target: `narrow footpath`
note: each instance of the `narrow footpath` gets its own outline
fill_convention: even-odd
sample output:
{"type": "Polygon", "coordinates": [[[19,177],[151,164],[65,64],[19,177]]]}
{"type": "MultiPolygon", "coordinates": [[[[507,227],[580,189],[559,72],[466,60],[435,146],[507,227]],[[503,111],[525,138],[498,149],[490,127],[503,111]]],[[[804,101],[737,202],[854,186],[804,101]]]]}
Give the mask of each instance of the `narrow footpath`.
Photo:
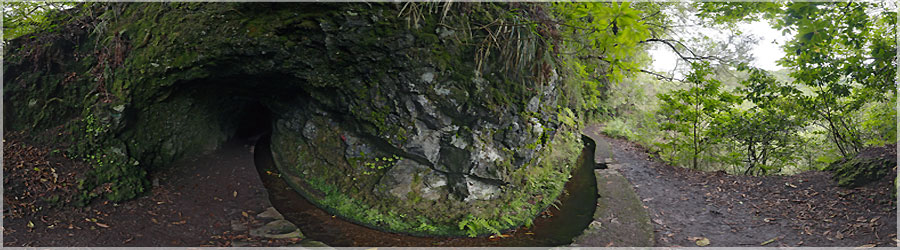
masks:
{"type": "MultiPolygon", "coordinates": [[[[729,175],[722,172],[704,172],[666,165],[634,143],[619,139],[610,138],[600,133],[601,126],[593,125],[585,129],[584,133],[598,142],[598,155],[595,159],[600,167],[606,165],[609,169],[598,172],[598,191],[601,197],[597,204],[603,206],[605,196],[611,202],[622,202],[605,211],[598,211],[594,227],[640,232],[641,223],[633,224],[606,222],[614,219],[640,222],[641,213],[647,213],[652,224],[652,245],[657,246],[745,246],[897,246],[897,213],[895,200],[890,196],[892,179],[886,178],[862,187],[851,189],[838,187],[827,172],[812,171],[790,176],[766,176],[762,177],[729,175]],[[633,207],[638,201],[643,209],[622,210],[630,213],[618,214],[620,207],[633,207]],[[637,193],[635,198],[623,200],[614,197],[627,197],[632,190],[637,193]],[[602,150],[608,143],[609,157],[602,150]],[[616,180],[620,173],[624,180],[616,180]],[[608,179],[607,183],[601,183],[601,179],[608,179]],[[626,181],[632,185],[622,186],[626,181]]],[[[644,246],[643,242],[629,242],[629,235],[614,235],[615,233],[585,234],[575,242],[581,246],[644,246]]]]}

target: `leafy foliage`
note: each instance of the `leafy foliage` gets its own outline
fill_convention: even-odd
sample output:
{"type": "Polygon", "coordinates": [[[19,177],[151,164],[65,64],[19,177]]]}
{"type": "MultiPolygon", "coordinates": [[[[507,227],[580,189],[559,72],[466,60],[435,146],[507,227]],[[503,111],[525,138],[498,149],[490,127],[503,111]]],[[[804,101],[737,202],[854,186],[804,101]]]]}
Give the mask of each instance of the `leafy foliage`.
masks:
{"type": "Polygon", "coordinates": [[[771,74],[759,69],[751,69],[749,78],[741,83],[746,87],[740,91],[744,93],[743,99],[751,102],[756,105],[747,110],[734,109],[717,122],[719,137],[733,139],[742,150],[744,162],[747,166],[743,174],[748,174],[755,170],[760,174],[764,174],[785,164],[792,158],[792,140],[797,137],[797,132],[803,125],[802,117],[795,116],[798,107],[788,99],[801,93],[794,87],[777,82],[771,74]]]}
{"type": "Polygon", "coordinates": [[[660,94],[659,98],[663,101],[659,111],[665,118],[661,125],[661,129],[673,132],[674,136],[670,144],[671,150],[676,151],[683,148],[688,151],[691,165],[695,169],[699,168],[699,161],[702,153],[715,139],[711,130],[714,121],[719,120],[736,100],[735,96],[721,90],[721,81],[707,77],[711,73],[712,67],[706,62],[692,64],[693,71],[687,77],[687,81],[691,86],[687,89],[677,90],[664,94],[660,94]]]}
{"type": "Polygon", "coordinates": [[[773,22],[775,27],[786,33],[791,32],[796,36],[783,47],[786,55],[780,62],[781,66],[791,67],[795,85],[805,86],[812,91],[812,95],[797,97],[795,101],[801,104],[804,113],[814,114],[819,125],[829,131],[829,137],[844,157],[856,153],[864,144],[862,140],[863,132],[857,128],[854,116],[867,102],[884,101],[890,96],[897,95],[892,76],[897,72],[896,57],[896,3],[884,2],[797,2],[775,3],[715,3],[705,2],[698,5],[703,15],[717,22],[729,22],[746,20],[755,16],[761,16],[773,22]]]}
{"type": "MultiPolygon", "coordinates": [[[[642,11],[635,8],[629,2],[613,3],[585,2],[562,2],[555,5],[556,9],[563,20],[563,24],[571,28],[571,32],[575,32],[580,41],[568,41],[567,45],[577,48],[576,50],[586,55],[598,56],[601,61],[605,62],[606,76],[614,82],[623,79],[626,72],[636,71],[640,65],[633,59],[640,50],[641,42],[650,37],[650,29],[641,17],[642,11]]],[[[576,66],[580,71],[584,71],[584,66],[576,66]]]]}
{"type": "Polygon", "coordinates": [[[75,3],[69,2],[30,1],[29,1],[3,1],[0,6],[3,10],[3,39],[4,43],[9,40],[28,34],[38,32],[56,29],[58,24],[51,22],[51,19],[60,14],[57,10],[66,9],[75,6],[75,3]]]}
{"type": "MultiPolygon", "coordinates": [[[[852,156],[862,148],[896,142],[896,87],[893,82],[893,75],[896,71],[896,3],[888,2],[729,2],[702,2],[694,4],[697,16],[709,22],[705,26],[736,28],[738,23],[767,19],[775,28],[794,36],[783,48],[787,55],[778,62],[786,70],[773,72],[747,67],[746,62],[719,60],[714,49],[702,48],[696,53],[710,56],[681,58],[691,62],[692,70],[685,81],[686,86],[677,86],[671,92],[654,85],[652,91],[661,91],[659,110],[652,112],[654,106],[629,108],[627,102],[612,100],[599,106],[608,108],[616,117],[607,123],[606,131],[637,141],[659,151],[664,158],[674,163],[697,167],[702,164],[707,169],[723,169],[730,165],[732,173],[757,174],[789,173],[810,169],[821,169],[842,157],[852,156]],[[656,133],[653,125],[645,125],[647,116],[656,116],[660,121],[658,129],[666,133],[661,144],[646,138],[656,133]],[[714,70],[704,69],[705,60],[719,62],[711,65],[714,70]]],[[[629,88],[617,88],[611,96],[639,97],[637,93],[625,93],[629,88]]],[[[634,103],[652,103],[656,100],[634,99],[634,103]]],[[[685,41],[669,40],[673,44],[690,44],[685,41]]]]}
{"type": "Polygon", "coordinates": [[[499,235],[502,233],[497,229],[502,227],[498,221],[491,221],[480,218],[475,217],[470,214],[458,223],[459,229],[466,231],[467,236],[472,237],[476,237],[480,231],[481,232],[488,231],[495,235],[499,235]]]}

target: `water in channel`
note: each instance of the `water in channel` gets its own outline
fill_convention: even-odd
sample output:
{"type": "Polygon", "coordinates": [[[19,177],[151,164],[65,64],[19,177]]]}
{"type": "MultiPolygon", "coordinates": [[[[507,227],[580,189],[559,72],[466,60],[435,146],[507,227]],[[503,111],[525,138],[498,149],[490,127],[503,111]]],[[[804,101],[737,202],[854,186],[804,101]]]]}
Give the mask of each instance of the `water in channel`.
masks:
{"type": "Polygon", "coordinates": [[[543,247],[567,245],[586,228],[591,221],[596,206],[597,196],[596,183],[591,159],[593,150],[592,145],[586,145],[577,162],[578,166],[565,186],[564,192],[559,198],[558,208],[552,206],[536,218],[531,228],[520,227],[505,233],[509,237],[479,237],[475,238],[457,237],[418,237],[402,234],[385,232],[355,224],[332,215],[310,203],[301,195],[293,190],[283,179],[272,173],[277,171],[272,156],[269,145],[269,136],[264,136],[257,141],[254,152],[254,159],[257,169],[268,192],[271,203],[288,220],[297,225],[308,238],[336,247],[381,246],[406,247],[410,246],[427,247],[448,247],[453,246],[466,247],[487,246],[528,247],[543,247]]]}

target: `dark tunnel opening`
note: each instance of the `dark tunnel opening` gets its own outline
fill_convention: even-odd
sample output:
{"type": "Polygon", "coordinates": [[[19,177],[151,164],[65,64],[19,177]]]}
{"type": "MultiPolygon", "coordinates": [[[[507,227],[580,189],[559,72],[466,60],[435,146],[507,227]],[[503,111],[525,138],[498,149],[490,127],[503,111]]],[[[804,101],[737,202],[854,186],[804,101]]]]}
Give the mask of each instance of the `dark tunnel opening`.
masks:
{"type": "Polygon", "coordinates": [[[234,117],[235,128],[232,139],[244,140],[249,141],[254,141],[260,137],[271,132],[272,126],[273,114],[269,108],[258,100],[250,99],[245,99],[238,110],[234,117]]]}

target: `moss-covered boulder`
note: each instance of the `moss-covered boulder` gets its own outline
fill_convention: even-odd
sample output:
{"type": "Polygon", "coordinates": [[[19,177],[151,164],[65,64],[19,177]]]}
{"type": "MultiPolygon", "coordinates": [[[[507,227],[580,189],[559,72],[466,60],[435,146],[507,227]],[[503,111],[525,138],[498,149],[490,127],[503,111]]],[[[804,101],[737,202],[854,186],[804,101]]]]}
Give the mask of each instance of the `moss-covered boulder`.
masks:
{"type": "Polygon", "coordinates": [[[59,15],[59,29],[14,40],[4,48],[4,124],[6,129],[41,131],[62,126],[70,133],[60,138],[74,142],[73,152],[95,162],[95,167],[82,184],[85,190],[109,182],[108,199],[123,200],[141,193],[147,185],[145,175],[184,156],[210,151],[239,132],[244,120],[267,119],[272,128],[272,149],[277,165],[290,184],[316,204],[337,214],[369,226],[416,234],[466,235],[485,234],[527,223],[556,199],[578,154],[580,142],[571,129],[557,122],[561,85],[551,45],[556,34],[543,4],[368,3],[364,4],[276,3],[91,3],[59,15]]]}
{"type": "Polygon", "coordinates": [[[833,178],[840,186],[849,187],[856,187],[880,180],[886,176],[895,176],[897,168],[897,157],[896,144],[891,144],[880,147],[870,147],[862,150],[854,156],[844,158],[835,162],[828,166],[825,170],[833,172],[833,178]]]}

